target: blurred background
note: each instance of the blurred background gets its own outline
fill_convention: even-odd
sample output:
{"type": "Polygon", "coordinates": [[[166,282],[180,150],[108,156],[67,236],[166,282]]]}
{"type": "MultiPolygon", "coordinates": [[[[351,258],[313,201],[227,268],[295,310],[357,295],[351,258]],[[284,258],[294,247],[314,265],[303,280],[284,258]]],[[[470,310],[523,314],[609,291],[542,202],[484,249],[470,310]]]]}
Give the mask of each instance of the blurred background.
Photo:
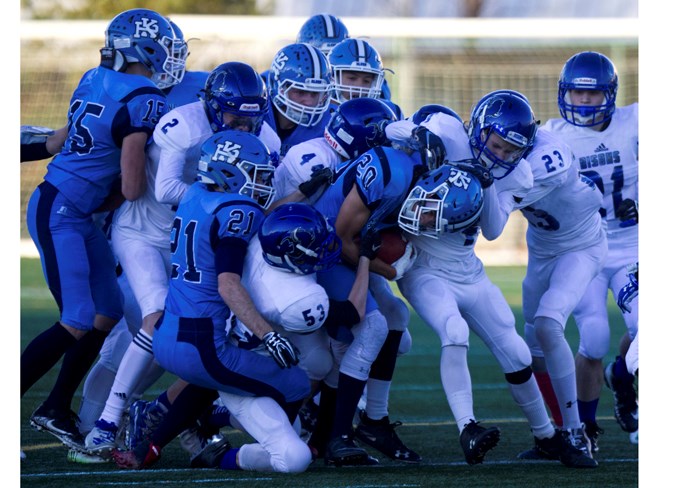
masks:
{"type": "MultiPolygon", "coordinates": [[[[438,103],[452,107],[466,120],[472,106],[484,93],[501,88],[515,89],[527,95],[539,120],[559,117],[557,105],[557,82],[562,65],[574,53],[585,50],[601,51],[612,59],[619,73],[618,106],[638,102],[638,0],[399,0],[209,0],[101,1],[83,0],[22,0],[20,30],[20,122],[26,124],[60,127],[65,124],[68,101],[82,74],[99,63],[99,51],[108,21],[121,11],[139,7],[150,8],[172,18],[181,28],[189,42],[188,69],[208,71],[226,61],[244,61],[261,71],[268,69],[276,51],[295,40],[299,29],[307,18],[320,12],[340,16],[352,37],[366,38],[380,53],[385,67],[391,70],[386,76],[394,100],[408,116],[423,104],[438,103]]],[[[498,242],[479,241],[478,252],[486,264],[522,264],[526,263],[525,220],[515,213],[498,242]]],[[[25,224],[26,204],[33,190],[42,179],[47,161],[24,163],[21,167],[21,236],[24,243],[28,237],[25,224]]],[[[33,252],[29,242],[24,253],[33,252]]]]}

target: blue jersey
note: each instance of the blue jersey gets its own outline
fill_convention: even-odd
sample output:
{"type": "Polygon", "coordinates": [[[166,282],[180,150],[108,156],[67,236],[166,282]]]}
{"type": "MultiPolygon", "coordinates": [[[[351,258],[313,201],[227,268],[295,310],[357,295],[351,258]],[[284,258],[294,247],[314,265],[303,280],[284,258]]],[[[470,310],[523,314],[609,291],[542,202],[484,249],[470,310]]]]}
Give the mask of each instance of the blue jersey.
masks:
{"type": "Polygon", "coordinates": [[[165,95],[146,77],[121,73],[101,66],[88,71],[82,78],[71,99],[68,116],[68,136],[61,151],[48,165],[45,180],[52,184],[82,213],[89,214],[102,204],[111,191],[113,184],[120,175],[120,157],[123,138],[132,133],[145,132],[150,138],[157,122],[167,109],[165,95]]]}
{"type": "Polygon", "coordinates": [[[330,110],[326,110],[321,119],[316,125],[309,127],[298,125],[290,132],[286,133],[278,128],[275,116],[275,109],[272,102],[264,120],[272,127],[281,139],[281,147],[279,157],[281,160],[290,148],[295,145],[308,140],[320,137],[324,137],[324,130],[331,116],[330,110]]]}
{"type": "MultiPolygon", "coordinates": [[[[167,311],[177,316],[192,318],[211,318],[215,324],[224,324],[231,312],[218,293],[218,275],[222,272],[234,272],[241,275],[248,243],[259,228],[264,218],[264,209],[247,196],[210,190],[203,183],[194,183],[184,196],[177,210],[171,233],[172,271],[165,307],[167,311]]],[[[221,327],[221,332],[226,333],[225,328],[221,327]]]]}
{"type": "Polygon", "coordinates": [[[376,221],[379,228],[396,224],[399,209],[416,179],[424,172],[425,168],[418,159],[412,157],[401,151],[388,147],[378,147],[370,150],[338,169],[334,182],[323,194],[315,204],[316,208],[324,215],[332,221],[336,219],[344,199],[355,185],[362,200],[371,212],[370,222],[376,221]]]}
{"type": "Polygon", "coordinates": [[[200,92],[204,89],[207,79],[210,73],[202,71],[186,71],[183,80],[179,84],[164,90],[167,98],[168,111],[180,106],[198,101],[200,92]]]}

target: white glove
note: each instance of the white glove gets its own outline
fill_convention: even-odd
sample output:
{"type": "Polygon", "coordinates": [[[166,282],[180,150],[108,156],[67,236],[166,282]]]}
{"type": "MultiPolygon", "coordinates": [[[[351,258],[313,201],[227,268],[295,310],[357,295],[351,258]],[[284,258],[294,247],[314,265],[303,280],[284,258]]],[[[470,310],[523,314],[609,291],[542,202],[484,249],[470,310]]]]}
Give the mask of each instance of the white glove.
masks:
{"type": "Polygon", "coordinates": [[[54,129],[49,128],[40,126],[22,125],[20,128],[20,136],[21,134],[20,143],[23,145],[44,142],[47,138],[55,133],[54,129]]]}
{"type": "Polygon", "coordinates": [[[413,265],[417,256],[417,252],[412,242],[408,242],[404,253],[401,257],[390,265],[396,270],[396,277],[391,281],[396,281],[402,278],[404,275],[413,265]]]}

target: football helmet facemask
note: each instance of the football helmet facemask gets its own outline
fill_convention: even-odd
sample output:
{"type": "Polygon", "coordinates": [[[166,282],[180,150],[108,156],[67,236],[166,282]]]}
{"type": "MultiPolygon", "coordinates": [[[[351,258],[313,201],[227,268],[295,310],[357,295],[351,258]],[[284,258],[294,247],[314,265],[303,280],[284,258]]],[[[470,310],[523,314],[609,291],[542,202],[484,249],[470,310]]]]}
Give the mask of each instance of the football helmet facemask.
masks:
{"type": "Polygon", "coordinates": [[[345,39],[332,48],[328,56],[333,76],[334,86],[332,98],[335,102],[340,103],[357,97],[374,98],[380,98],[384,77],[384,69],[379,53],[367,42],[361,39],[345,39]],[[349,76],[348,72],[366,73],[373,76],[371,84],[366,87],[351,85],[348,81],[349,76]]]}
{"type": "Polygon", "coordinates": [[[269,207],[273,200],[275,192],[272,186],[272,178],[275,167],[270,164],[270,153],[264,144],[253,134],[241,131],[227,130],[214,134],[204,142],[201,148],[201,154],[198,165],[197,181],[205,184],[218,186],[228,193],[237,193],[249,196],[265,209],[269,207]]]}

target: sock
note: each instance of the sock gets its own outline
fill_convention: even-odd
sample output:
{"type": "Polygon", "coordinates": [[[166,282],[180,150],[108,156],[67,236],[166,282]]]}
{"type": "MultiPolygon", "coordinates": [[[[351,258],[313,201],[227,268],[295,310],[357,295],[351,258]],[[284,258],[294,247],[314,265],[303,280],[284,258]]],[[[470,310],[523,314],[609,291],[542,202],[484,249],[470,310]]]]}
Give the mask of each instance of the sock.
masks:
{"type": "Polygon", "coordinates": [[[109,394],[106,404],[100,418],[119,425],[123,413],[128,406],[130,398],[141,378],[152,364],[154,357],[152,353],[152,338],[142,330],[139,330],[124,355],[121,361],[112,387],[109,394]]]}
{"type": "Polygon", "coordinates": [[[392,383],[391,381],[386,381],[369,378],[367,382],[367,387],[366,394],[367,400],[365,410],[368,418],[375,420],[379,420],[387,416],[388,416],[388,403],[390,387],[392,383]]]}
{"type": "Polygon", "coordinates": [[[599,398],[591,401],[584,401],[578,400],[578,409],[580,418],[582,422],[596,423],[596,413],[599,401],[599,398]]]}
{"type": "Polygon", "coordinates": [[[82,337],[66,351],[57,379],[48,397],[44,403],[51,408],[66,412],[70,411],[72,399],[77,389],[97,357],[105,339],[108,335],[108,331],[103,331],[93,328],[82,337]]]}
{"type": "Polygon", "coordinates": [[[40,334],[32,340],[21,355],[20,370],[21,380],[21,397],[29,389],[53,367],[68,349],[78,341],[57,321],[55,324],[40,334]]]}
{"type": "Polygon", "coordinates": [[[165,446],[175,438],[184,430],[196,424],[197,420],[206,409],[211,409],[211,405],[218,396],[217,391],[190,384],[182,390],[169,409],[167,413],[151,437],[154,444],[163,447],[165,446]]]}
{"type": "Polygon", "coordinates": [[[531,375],[526,382],[519,384],[509,384],[509,388],[514,400],[521,409],[527,420],[534,436],[540,439],[551,437],[554,433],[554,428],[547,414],[544,403],[535,378],[531,375]]]}
{"type": "Polygon", "coordinates": [[[549,374],[546,372],[533,372],[544,400],[549,409],[554,421],[555,425],[559,427],[563,425],[562,417],[556,395],[555,394],[549,374]]]}
{"type": "Polygon", "coordinates": [[[403,331],[389,330],[385,341],[371,367],[369,377],[386,381],[391,381],[393,376],[400,343],[402,337],[403,331]]]}
{"type": "Polygon", "coordinates": [[[232,448],[225,453],[220,462],[220,468],[226,470],[242,470],[237,464],[236,459],[239,448],[232,448]]]}
{"type": "Polygon", "coordinates": [[[620,382],[624,384],[634,384],[634,376],[629,373],[624,359],[620,356],[617,356],[612,368],[613,375],[615,380],[620,382]]]}
{"type": "Polygon", "coordinates": [[[358,403],[366,382],[349,376],[343,373],[339,373],[339,378],[336,405],[336,410],[334,422],[330,438],[345,435],[351,435],[353,427],[352,422],[355,412],[358,403]]]}
{"type": "Polygon", "coordinates": [[[324,455],[334,421],[337,399],[336,401],[338,389],[330,387],[326,383],[322,382],[320,386],[320,390],[321,394],[319,399],[317,420],[315,428],[312,433],[310,438],[308,444],[316,449],[320,458],[324,455]]]}
{"type": "Polygon", "coordinates": [[[80,421],[79,426],[80,431],[84,434],[88,433],[93,427],[97,419],[99,419],[104,408],[111,388],[115,379],[116,373],[105,366],[99,360],[92,368],[86,378],[83,388],[83,395],[78,413],[80,421]]]}

